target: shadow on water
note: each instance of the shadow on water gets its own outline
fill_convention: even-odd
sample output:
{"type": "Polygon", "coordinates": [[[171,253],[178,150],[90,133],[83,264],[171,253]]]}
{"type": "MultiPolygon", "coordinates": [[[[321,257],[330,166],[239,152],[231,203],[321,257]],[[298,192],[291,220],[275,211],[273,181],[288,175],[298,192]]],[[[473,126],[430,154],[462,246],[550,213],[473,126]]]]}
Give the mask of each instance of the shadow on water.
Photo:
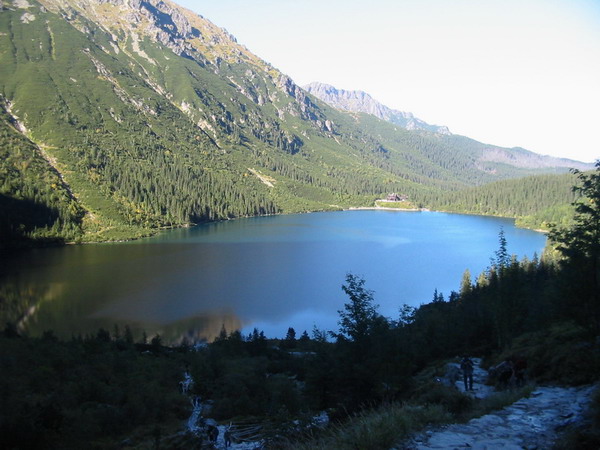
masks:
{"type": "Polygon", "coordinates": [[[65,240],[58,238],[45,238],[31,239],[30,234],[37,229],[52,227],[60,218],[59,212],[56,208],[52,208],[29,199],[20,199],[0,194],[0,233],[0,250],[4,249],[21,248],[31,246],[35,241],[35,245],[54,245],[63,244],[65,240]]]}
{"type": "Polygon", "coordinates": [[[35,283],[28,283],[18,279],[7,280],[0,278],[0,323],[2,327],[9,324],[20,334],[40,335],[47,330],[52,330],[63,339],[78,335],[94,334],[100,328],[113,332],[118,329],[123,331],[126,326],[130,328],[135,339],[140,340],[145,333],[148,337],[160,335],[164,343],[177,345],[185,342],[190,343],[202,341],[212,342],[219,334],[223,328],[228,332],[242,329],[244,325],[239,317],[230,311],[208,311],[185,319],[169,322],[153,321],[125,320],[109,316],[104,317],[93,314],[83,317],[73,317],[59,305],[66,292],[65,284],[53,283],[42,285],[35,283]]]}
{"type": "MultiPolygon", "coordinates": [[[[228,305],[220,301],[203,300],[202,283],[194,283],[195,275],[188,273],[203,265],[198,260],[198,249],[178,244],[155,246],[145,246],[121,244],[101,244],[57,248],[27,249],[12,255],[10,260],[0,260],[0,325],[11,323],[19,332],[35,336],[52,329],[59,337],[68,338],[74,335],[94,334],[100,328],[113,332],[117,327],[122,330],[128,325],[137,340],[145,333],[149,338],[159,333],[164,343],[177,344],[182,342],[211,341],[218,336],[223,327],[229,332],[243,328],[244,324],[228,305]]],[[[209,251],[200,251],[210,262],[217,260],[209,251]]]]}

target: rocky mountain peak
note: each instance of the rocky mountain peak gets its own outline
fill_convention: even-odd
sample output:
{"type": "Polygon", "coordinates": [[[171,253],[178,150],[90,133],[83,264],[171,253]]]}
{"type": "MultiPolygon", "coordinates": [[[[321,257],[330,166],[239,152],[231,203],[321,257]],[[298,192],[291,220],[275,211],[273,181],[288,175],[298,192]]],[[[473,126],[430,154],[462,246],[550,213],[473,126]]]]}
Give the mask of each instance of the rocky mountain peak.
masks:
{"type": "Polygon", "coordinates": [[[376,100],[370,95],[364,91],[339,89],[331,85],[317,82],[313,82],[303,87],[306,91],[337,109],[353,112],[360,112],[370,114],[409,130],[424,130],[447,135],[451,134],[447,127],[443,126],[431,125],[415,117],[412,113],[395,110],[388,107],[382,104],[376,100]]]}
{"type": "MultiPolygon", "coordinates": [[[[51,11],[59,13],[81,31],[86,32],[85,20],[96,23],[112,34],[115,45],[124,45],[128,42],[137,42],[145,36],[166,46],[178,55],[213,63],[220,61],[243,61],[256,63],[260,61],[244,47],[238,44],[235,38],[225,30],[216,26],[204,18],[168,0],[38,0],[42,5],[51,11]]],[[[22,4],[24,0],[12,0],[22,4]]]]}

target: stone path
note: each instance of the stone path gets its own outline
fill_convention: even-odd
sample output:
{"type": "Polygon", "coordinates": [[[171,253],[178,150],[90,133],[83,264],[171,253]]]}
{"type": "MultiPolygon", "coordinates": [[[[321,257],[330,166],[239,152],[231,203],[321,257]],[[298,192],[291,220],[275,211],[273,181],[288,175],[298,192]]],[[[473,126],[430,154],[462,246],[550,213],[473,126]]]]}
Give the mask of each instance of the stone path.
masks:
{"type": "Polygon", "coordinates": [[[576,388],[552,387],[541,387],[535,390],[529,398],[524,398],[501,410],[472,420],[465,424],[454,424],[438,430],[429,431],[416,437],[398,448],[408,450],[443,449],[459,449],[466,448],[482,450],[491,449],[550,449],[560,430],[578,419],[589,405],[594,385],[576,388]]]}
{"type": "MultiPolygon", "coordinates": [[[[484,369],[480,367],[481,363],[481,358],[471,358],[474,364],[473,371],[473,391],[467,391],[466,393],[476,398],[484,398],[490,395],[494,392],[494,387],[486,385],[485,382],[488,376],[488,372],[484,369]]],[[[456,388],[462,392],[464,392],[464,384],[462,374],[460,374],[459,379],[455,381],[456,388]]],[[[456,368],[460,373],[460,363],[449,363],[447,366],[456,368]]]]}

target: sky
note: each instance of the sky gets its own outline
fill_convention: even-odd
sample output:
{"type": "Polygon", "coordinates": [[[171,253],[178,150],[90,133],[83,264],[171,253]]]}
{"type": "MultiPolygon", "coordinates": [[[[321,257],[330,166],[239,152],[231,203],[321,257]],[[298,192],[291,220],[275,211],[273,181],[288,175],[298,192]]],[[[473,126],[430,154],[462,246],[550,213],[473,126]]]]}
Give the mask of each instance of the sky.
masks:
{"type": "Polygon", "coordinates": [[[452,133],[468,136],[485,143],[509,147],[522,147],[538,153],[590,162],[600,158],[600,0],[258,0],[174,0],[232,33],[242,45],[289,76],[300,86],[317,80],[341,89],[365,91],[390,108],[411,112],[428,123],[448,126],[452,133]]]}

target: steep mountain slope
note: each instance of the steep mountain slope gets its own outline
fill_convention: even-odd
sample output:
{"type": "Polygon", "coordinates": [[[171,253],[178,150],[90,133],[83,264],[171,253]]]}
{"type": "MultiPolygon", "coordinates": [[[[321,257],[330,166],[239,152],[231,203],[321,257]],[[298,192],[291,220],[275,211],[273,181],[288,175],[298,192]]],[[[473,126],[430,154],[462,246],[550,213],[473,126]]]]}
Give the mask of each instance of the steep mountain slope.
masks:
{"type": "Polygon", "coordinates": [[[15,240],[26,239],[26,235],[38,229],[36,237],[40,239],[51,238],[60,230],[64,238],[75,239],[81,234],[80,223],[83,211],[62,179],[60,175],[44,157],[41,151],[21,134],[9,120],[6,110],[6,106],[0,103],[0,162],[0,232],[0,236],[7,240],[15,240]]]}
{"type": "Polygon", "coordinates": [[[484,160],[449,136],[423,131],[408,131],[369,115],[340,112],[309,95],[290,79],[237,43],[233,37],[207,20],[166,0],[7,0],[0,12],[0,144],[7,157],[0,160],[0,193],[6,206],[32,209],[15,215],[10,212],[5,228],[11,236],[73,239],[78,232],[87,240],[119,239],[146,234],[157,228],[242,216],[334,208],[370,203],[384,192],[405,192],[416,200],[441,189],[453,190],[540,171],[536,168],[520,168],[504,161],[484,160]],[[54,211],[40,222],[34,209],[54,211]]]}
{"type": "Polygon", "coordinates": [[[367,93],[362,91],[350,91],[336,88],[330,85],[316,82],[303,86],[306,91],[337,109],[353,112],[361,112],[373,115],[381,119],[392,123],[408,130],[421,130],[430,131],[442,134],[451,134],[447,127],[443,126],[431,125],[416,117],[411,112],[405,112],[392,109],[384,105],[377,101],[367,93]]]}

